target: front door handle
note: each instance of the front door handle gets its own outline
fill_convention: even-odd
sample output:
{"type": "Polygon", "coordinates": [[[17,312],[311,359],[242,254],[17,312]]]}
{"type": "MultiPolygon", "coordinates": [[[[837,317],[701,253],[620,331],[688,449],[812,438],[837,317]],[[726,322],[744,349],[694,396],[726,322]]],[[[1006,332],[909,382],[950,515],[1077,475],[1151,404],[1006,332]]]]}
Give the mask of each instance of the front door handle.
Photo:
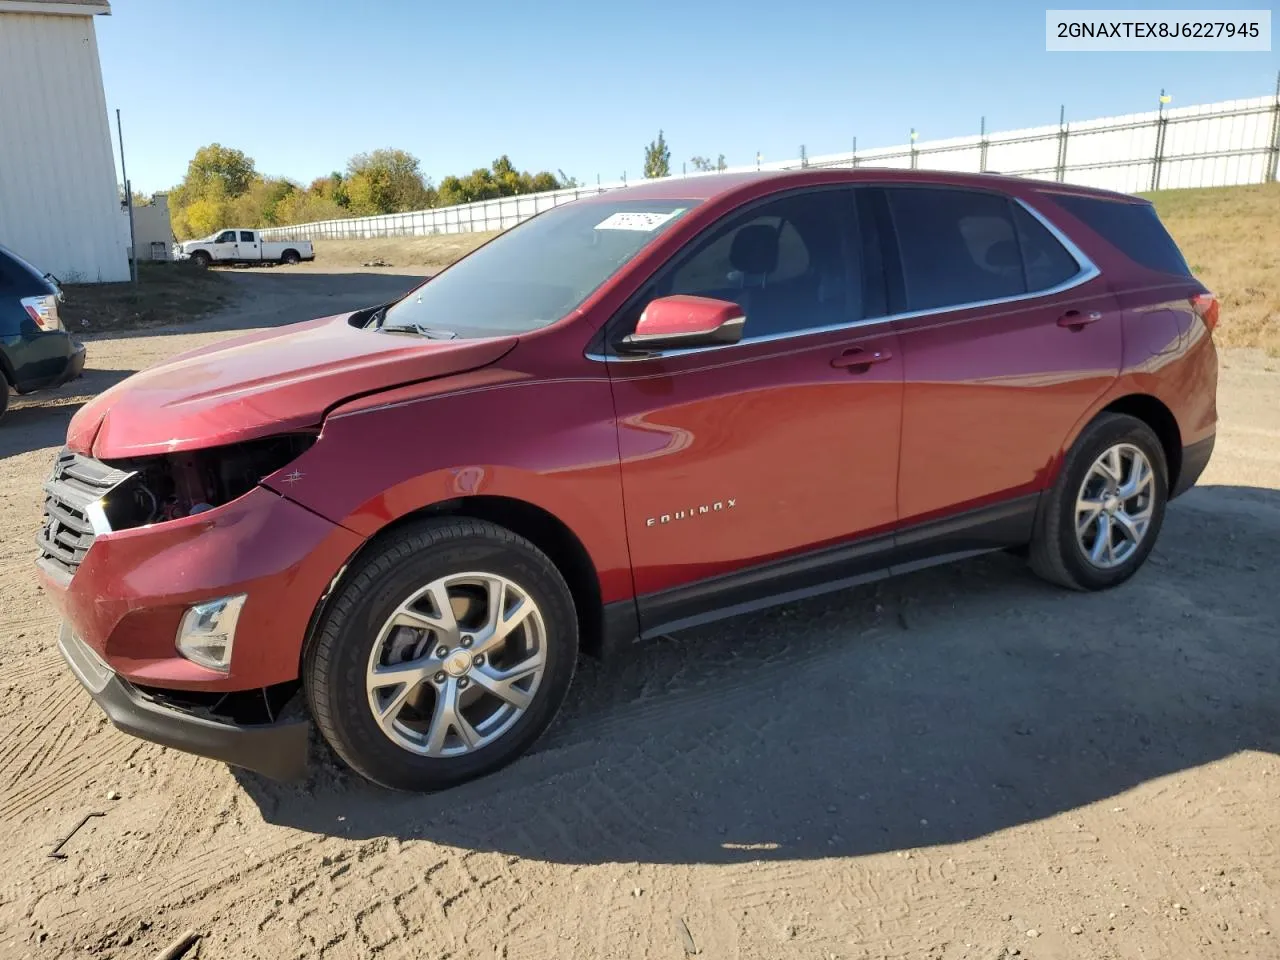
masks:
{"type": "Polygon", "coordinates": [[[845,368],[855,373],[864,373],[873,365],[891,360],[893,356],[892,352],[884,349],[871,351],[861,347],[854,347],[844,351],[831,361],[832,366],[838,368],[845,368]]]}
{"type": "Polygon", "coordinates": [[[1086,314],[1074,309],[1068,311],[1058,318],[1057,322],[1058,326],[1076,331],[1081,330],[1086,326],[1102,319],[1102,313],[1095,311],[1086,314]]]}

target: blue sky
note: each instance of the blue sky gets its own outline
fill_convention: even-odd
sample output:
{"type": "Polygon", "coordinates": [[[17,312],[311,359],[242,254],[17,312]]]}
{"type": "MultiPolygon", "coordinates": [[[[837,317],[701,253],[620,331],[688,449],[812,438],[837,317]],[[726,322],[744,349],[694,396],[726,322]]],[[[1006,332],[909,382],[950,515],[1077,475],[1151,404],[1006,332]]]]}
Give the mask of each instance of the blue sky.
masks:
{"type": "Polygon", "coordinates": [[[112,16],[96,18],[108,107],[122,109],[130,174],[136,189],[150,192],[179,182],[196,147],[214,141],[245,150],[263,173],[306,181],[343,166],[351,153],[396,146],[414,153],[432,179],[482,166],[506,152],[521,169],[562,169],[586,182],[641,174],[644,146],[663,128],[676,169],[691,156],[724,154],[730,164],[795,157],[804,143],[810,156],[847,150],[854,134],[862,148],[903,143],[914,126],[923,140],[976,132],[983,114],[989,131],[1056,122],[1061,102],[1070,120],[1153,109],[1162,86],[1177,106],[1272,93],[1280,53],[1046,53],[1043,4],[1004,1],[897,3],[649,0],[640,4],[499,0],[468,4],[404,0],[297,0],[193,2],[169,0],[114,0],[112,16]]]}

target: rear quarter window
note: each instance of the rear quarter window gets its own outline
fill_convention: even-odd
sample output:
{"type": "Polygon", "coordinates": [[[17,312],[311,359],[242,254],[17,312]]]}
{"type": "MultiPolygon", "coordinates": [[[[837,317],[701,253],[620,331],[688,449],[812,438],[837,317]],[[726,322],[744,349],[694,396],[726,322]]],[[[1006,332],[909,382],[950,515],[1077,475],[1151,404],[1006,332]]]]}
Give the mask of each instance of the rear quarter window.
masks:
{"type": "Polygon", "coordinates": [[[1134,262],[1150,269],[1173,275],[1191,277],[1191,272],[1183,256],[1150,204],[1055,193],[1053,201],[1092,230],[1134,262]]]}

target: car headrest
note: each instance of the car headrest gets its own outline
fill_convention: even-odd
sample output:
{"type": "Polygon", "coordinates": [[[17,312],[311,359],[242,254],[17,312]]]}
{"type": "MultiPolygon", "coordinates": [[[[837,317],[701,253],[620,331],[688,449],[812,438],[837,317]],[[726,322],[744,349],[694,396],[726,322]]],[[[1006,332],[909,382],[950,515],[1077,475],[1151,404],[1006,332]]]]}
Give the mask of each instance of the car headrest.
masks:
{"type": "Polygon", "coordinates": [[[1003,240],[992,244],[988,249],[985,256],[986,263],[989,267],[1002,270],[1021,269],[1021,257],[1016,243],[1011,240],[1003,240]]]}
{"type": "Polygon", "coordinates": [[[777,228],[764,224],[753,224],[742,228],[735,234],[730,251],[730,263],[734,269],[748,275],[766,275],[772,273],[777,267],[779,247],[777,228]]]}

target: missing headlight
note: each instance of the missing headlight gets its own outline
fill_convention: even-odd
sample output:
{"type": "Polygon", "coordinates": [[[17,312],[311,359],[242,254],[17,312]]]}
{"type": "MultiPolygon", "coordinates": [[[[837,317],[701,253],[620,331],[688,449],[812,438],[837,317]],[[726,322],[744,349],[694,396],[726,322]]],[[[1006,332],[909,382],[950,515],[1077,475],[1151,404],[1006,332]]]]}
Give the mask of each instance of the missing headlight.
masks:
{"type": "Polygon", "coordinates": [[[104,509],[111,528],[117,530],[177,519],[207,511],[244,495],[263,479],[298,457],[315,442],[316,436],[309,432],[272,437],[225,446],[111,462],[110,466],[132,472],[133,476],[114,490],[107,498],[104,509]]]}

